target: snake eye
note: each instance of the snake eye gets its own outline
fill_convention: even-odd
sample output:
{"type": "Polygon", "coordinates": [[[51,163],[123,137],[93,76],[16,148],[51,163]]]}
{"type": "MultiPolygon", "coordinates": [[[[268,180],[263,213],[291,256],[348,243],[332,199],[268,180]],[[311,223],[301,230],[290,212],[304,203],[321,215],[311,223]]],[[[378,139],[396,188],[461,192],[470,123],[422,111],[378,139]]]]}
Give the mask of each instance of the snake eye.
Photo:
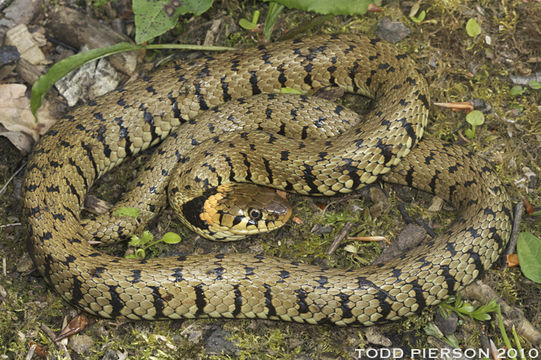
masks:
{"type": "Polygon", "coordinates": [[[262,212],[260,210],[253,208],[249,208],[248,213],[251,219],[256,220],[260,220],[262,216],[262,212]]]}

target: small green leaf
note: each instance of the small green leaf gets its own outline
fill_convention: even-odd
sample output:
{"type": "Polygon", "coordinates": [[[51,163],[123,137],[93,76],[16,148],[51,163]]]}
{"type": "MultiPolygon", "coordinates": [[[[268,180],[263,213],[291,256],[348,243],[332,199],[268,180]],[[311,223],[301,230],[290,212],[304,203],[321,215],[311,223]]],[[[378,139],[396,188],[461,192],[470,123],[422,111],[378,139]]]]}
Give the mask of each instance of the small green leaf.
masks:
{"type": "Polygon", "coordinates": [[[525,89],[521,86],[516,85],[518,86],[514,86],[510,89],[509,93],[511,96],[515,96],[522,95],[525,91],[525,89]]]}
{"type": "Polygon", "coordinates": [[[472,140],[473,139],[475,135],[473,130],[471,129],[466,129],[465,131],[465,135],[468,139],[472,140]]]}
{"type": "Polygon", "coordinates": [[[133,246],[135,247],[143,245],[144,243],[139,236],[135,235],[132,235],[131,239],[128,244],[129,246],[133,246]]]}
{"type": "Polygon", "coordinates": [[[525,107],[524,106],[519,104],[514,103],[510,105],[510,108],[513,109],[517,109],[521,112],[524,111],[525,107]]]}
{"type": "Polygon", "coordinates": [[[138,44],[148,41],[162,34],[176,26],[179,16],[184,14],[191,13],[196,15],[200,15],[209,9],[214,0],[155,0],[151,1],[145,0],[133,0],[132,6],[135,17],[134,18],[136,31],[136,35],[135,39],[138,44]]]}
{"type": "Polygon", "coordinates": [[[541,283],[541,239],[528,232],[520,232],[517,241],[517,252],[518,254],[520,267],[524,275],[529,279],[537,283],[541,283]]]}
{"type": "Polygon", "coordinates": [[[478,110],[474,110],[472,111],[466,115],[466,121],[473,126],[479,126],[483,124],[484,122],[484,116],[482,112],[478,110]]]}
{"type": "Polygon", "coordinates": [[[541,216],[541,210],[537,210],[539,211],[536,211],[529,215],[532,216],[541,216]]]}
{"type": "Polygon", "coordinates": [[[124,217],[124,216],[133,218],[137,218],[139,215],[141,210],[137,208],[127,207],[121,207],[119,208],[113,212],[113,216],[120,217],[124,217]]]}
{"type": "Polygon", "coordinates": [[[468,303],[465,303],[458,309],[462,312],[466,314],[470,314],[473,313],[474,309],[475,309],[472,305],[468,303]]]}
{"type": "Polygon", "coordinates": [[[148,230],[144,230],[141,237],[141,242],[142,240],[144,245],[145,244],[152,241],[154,239],[154,235],[150,232],[148,230]]]}
{"type": "Polygon", "coordinates": [[[424,10],[423,10],[416,16],[411,16],[410,18],[416,23],[420,23],[425,20],[426,15],[426,11],[424,10]]]}
{"type": "Polygon", "coordinates": [[[130,259],[134,259],[138,257],[134,254],[128,254],[124,256],[125,258],[130,259]]]}
{"type": "Polygon", "coordinates": [[[535,90],[537,90],[541,89],[541,82],[539,82],[535,80],[531,80],[528,84],[529,87],[535,90]]]}
{"type": "Polygon", "coordinates": [[[244,18],[239,20],[239,25],[245,29],[247,30],[251,30],[257,27],[259,19],[260,13],[258,10],[255,10],[253,14],[252,20],[250,21],[244,18]]]}
{"type": "Polygon", "coordinates": [[[280,89],[280,93],[287,94],[295,94],[300,95],[305,94],[301,91],[293,88],[287,87],[283,87],[280,89]]]}
{"type": "Polygon", "coordinates": [[[473,38],[475,38],[479,35],[481,34],[481,28],[480,26],[474,18],[472,18],[468,20],[466,26],[466,31],[469,36],[473,38]]]}
{"type": "Polygon", "coordinates": [[[239,25],[243,28],[247,30],[252,30],[257,27],[257,23],[253,23],[249,21],[246,19],[243,18],[239,20],[239,25]]]}
{"type": "Polygon", "coordinates": [[[491,318],[490,314],[486,313],[487,312],[483,312],[477,313],[479,312],[473,312],[471,315],[474,319],[482,321],[487,321],[491,319],[491,318]]]}
{"type": "Polygon", "coordinates": [[[167,244],[176,244],[180,242],[181,240],[181,239],[180,235],[177,234],[172,232],[168,232],[164,234],[161,240],[167,244]]]}
{"type": "Polygon", "coordinates": [[[361,15],[366,13],[370,3],[374,3],[374,0],[336,0],[332,1],[326,0],[274,0],[272,1],[283,5],[289,8],[293,8],[306,11],[310,11],[325,15],[329,14],[336,15],[361,15]]]}

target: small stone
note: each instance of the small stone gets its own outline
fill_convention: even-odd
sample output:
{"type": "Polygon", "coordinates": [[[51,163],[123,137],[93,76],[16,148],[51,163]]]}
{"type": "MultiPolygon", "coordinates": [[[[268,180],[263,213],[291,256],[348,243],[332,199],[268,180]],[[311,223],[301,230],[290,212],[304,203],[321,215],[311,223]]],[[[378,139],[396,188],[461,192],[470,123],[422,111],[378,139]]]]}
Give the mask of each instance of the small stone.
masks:
{"type": "Polygon", "coordinates": [[[456,331],[458,321],[458,317],[455,313],[450,313],[448,317],[444,318],[439,311],[437,311],[434,320],[434,322],[436,325],[445,336],[452,334],[456,331]]]}
{"type": "Polygon", "coordinates": [[[20,55],[20,54],[15,46],[1,46],[0,49],[0,66],[1,66],[12,63],[19,59],[20,55]]]}
{"type": "Polygon", "coordinates": [[[205,350],[206,354],[213,355],[211,354],[220,355],[224,354],[227,355],[238,355],[239,351],[238,347],[232,342],[226,339],[231,334],[221,329],[216,330],[211,332],[209,336],[207,337],[206,342],[205,350]]]}
{"type": "Polygon", "coordinates": [[[382,39],[394,44],[406,38],[410,34],[410,30],[402,23],[398,21],[393,21],[388,17],[383,17],[378,23],[375,32],[376,36],[382,39]]]}
{"type": "Polygon", "coordinates": [[[74,351],[79,354],[82,354],[86,352],[93,346],[94,342],[94,341],[90,336],[86,335],[82,335],[78,334],[71,337],[69,343],[69,347],[74,351]]]}

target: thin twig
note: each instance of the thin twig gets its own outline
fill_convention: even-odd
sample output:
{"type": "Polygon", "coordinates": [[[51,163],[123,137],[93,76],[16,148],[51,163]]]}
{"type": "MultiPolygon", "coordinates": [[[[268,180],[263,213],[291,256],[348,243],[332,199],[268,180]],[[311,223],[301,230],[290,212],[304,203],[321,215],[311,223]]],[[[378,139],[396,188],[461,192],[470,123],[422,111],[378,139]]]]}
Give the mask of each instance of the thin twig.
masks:
{"type": "Polygon", "coordinates": [[[346,222],[346,223],[342,228],[338,234],[337,234],[329,248],[326,253],[326,254],[330,255],[330,254],[334,253],[340,244],[345,238],[351,229],[354,223],[350,222],[346,222]]]}
{"type": "MultiPolygon", "coordinates": [[[[524,205],[522,202],[518,202],[515,208],[514,215],[514,219],[511,233],[510,237],[509,244],[505,253],[505,255],[509,255],[515,253],[516,253],[516,245],[519,233],[522,216],[524,212],[524,205]]],[[[504,256],[502,260],[502,268],[507,266],[506,256],[504,256]]]]}
{"type": "Polygon", "coordinates": [[[0,225],[0,228],[5,228],[17,226],[21,226],[23,224],[19,222],[16,223],[15,223],[0,225]]]}
{"type": "Polygon", "coordinates": [[[20,168],[15,171],[15,172],[8,180],[0,190],[0,195],[4,193],[6,191],[7,187],[9,184],[14,178],[26,165],[26,163],[24,163],[20,168]]]}

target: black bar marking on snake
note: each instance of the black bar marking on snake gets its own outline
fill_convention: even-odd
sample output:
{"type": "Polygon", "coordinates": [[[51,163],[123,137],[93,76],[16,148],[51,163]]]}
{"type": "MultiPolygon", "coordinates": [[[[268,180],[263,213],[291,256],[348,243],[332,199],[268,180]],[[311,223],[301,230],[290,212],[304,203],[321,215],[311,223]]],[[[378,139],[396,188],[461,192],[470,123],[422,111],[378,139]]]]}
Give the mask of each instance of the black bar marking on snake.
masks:
{"type": "Polygon", "coordinates": [[[212,274],[216,276],[215,280],[223,280],[223,275],[225,271],[225,269],[221,266],[218,267],[210,270],[209,269],[209,274],[212,274]]]}
{"type": "Polygon", "coordinates": [[[419,100],[421,100],[425,108],[428,109],[429,107],[429,105],[427,97],[423,94],[419,94],[418,97],[419,100]]]}
{"type": "Polygon", "coordinates": [[[79,243],[80,245],[81,241],[81,240],[76,237],[72,237],[67,239],[70,244],[79,243]]]}
{"type": "Polygon", "coordinates": [[[273,182],[273,175],[269,160],[263,157],[262,159],[267,173],[267,178],[269,183],[272,184],[273,182]]]}
{"type": "Polygon", "coordinates": [[[204,97],[201,93],[201,85],[200,83],[196,83],[192,86],[194,86],[194,92],[197,97],[199,105],[200,110],[208,110],[209,108],[206,102],[204,97]]]}
{"type": "Polygon", "coordinates": [[[58,213],[59,214],[53,213],[52,212],[53,219],[58,220],[62,222],[66,221],[65,220],[65,218],[64,214],[58,213]]]}
{"type": "Polygon", "coordinates": [[[231,182],[235,182],[235,177],[236,175],[234,169],[233,163],[230,157],[224,154],[222,156],[227,163],[230,172],[229,173],[229,179],[231,182]]]}
{"type": "Polygon", "coordinates": [[[141,281],[141,270],[137,269],[133,269],[132,271],[131,269],[132,275],[130,280],[131,284],[135,284],[141,281]]]}
{"type": "Polygon", "coordinates": [[[456,191],[456,187],[455,185],[451,185],[450,187],[449,185],[449,199],[452,199],[453,197],[454,192],[456,191]]]}
{"type": "Polygon", "coordinates": [[[255,269],[252,267],[250,267],[246,266],[245,268],[244,266],[245,274],[245,279],[248,279],[249,277],[254,275],[255,274],[254,271],[255,269]]]}
{"type": "Polygon", "coordinates": [[[65,260],[61,261],[61,263],[65,265],[69,265],[69,264],[74,262],[77,259],[71,254],[70,254],[66,256],[65,260]]]}
{"type": "Polygon", "coordinates": [[[323,275],[319,275],[317,279],[316,280],[319,284],[316,288],[322,289],[326,289],[329,288],[324,286],[329,283],[328,278],[328,277],[323,275]]]}
{"type": "Polygon", "coordinates": [[[284,283],[284,280],[290,277],[290,273],[289,272],[285,270],[281,270],[278,275],[281,279],[281,280],[276,281],[279,283],[284,283]]]}
{"type": "Polygon", "coordinates": [[[285,134],[285,132],[286,124],[282,122],[281,123],[280,128],[278,132],[276,133],[282,136],[286,135],[285,134]]]}
{"type": "Polygon", "coordinates": [[[327,72],[330,74],[329,79],[329,83],[334,86],[337,86],[335,77],[334,76],[334,72],[336,71],[337,67],[333,65],[332,65],[327,68],[327,72]]]}
{"type": "Polygon", "coordinates": [[[204,309],[207,303],[206,298],[203,287],[205,285],[201,284],[200,284],[193,287],[195,293],[196,299],[195,304],[196,302],[197,310],[194,316],[200,316],[204,314],[204,309]]]}
{"type": "Polygon", "coordinates": [[[381,154],[384,158],[384,164],[386,164],[391,160],[393,156],[392,149],[392,145],[388,145],[383,143],[382,139],[380,137],[377,142],[375,146],[376,148],[380,149],[381,153],[381,154]]]}
{"type": "Polygon", "coordinates": [[[121,298],[120,297],[116,289],[120,286],[118,285],[108,285],[108,289],[110,296],[110,305],[112,305],[112,310],[110,314],[112,318],[115,318],[121,314],[121,310],[125,305],[121,298]]]}
{"type": "Polygon", "coordinates": [[[268,52],[267,54],[266,52],[261,55],[261,59],[263,60],[265,64],[273,64],[268,60],[272,57],[268,52]]]}
{"type": "Polygon", "coordinates": [[[305,71],[306,71],[306,75],[304,78],[304,83],[310,86],[312,86],[312,79],[311,72],[313,68],[313,64],[311,63],[310,63],[304,67],[305,71]]]}
{"type": "Polygon", "coordinates": [[[301,134],[301,139],[304,140],[308,137],[307,131],[309,127],[307,126],[303,126],[301,134]]]}
{"type": "Polygon", "coordinates": [[[425,156],[424,162],[426,165],[430,165],[431,161],[435,159],[434,158],[435,153],[431,151],[429,155],[427,156],[425,156]]]}
{"type": "MultiPolygon", "coordinates": [[[[85,150],[87,157],[90,161],[93,169],[94,169],[94,176],[97,176],[99,172],[98,169],[97,165],[92,154],[92,149],[91,145],[86,144],[84,141],[81,141],[81,147],[85,150]]],[[[75,165],[75,161],[74,164],[77,168],[77,172],[84,178],[85,178],[82,171],[78,165],[75,165]]],[[[85,185],[88,185],[86,181],[86,178],[85,181],[85,185]]],[[[70,158],[71,162],[72,158],[70,158]]]]}
{"type": "Polygon", "coordinates": [[[81,290],[82,283],[81,282],[76,275],[72,275],[72,285],[71,299],[74,301],[78,301],[83,298],[83,294],[81,290]]]}
{"type": "Polygon", "coordinates": [[[264,282],[263,286],[265,289],[264,295],[265,301],[265,305],[268,310],[267,315],[269,317],[273,317],[277,315],[276,310],[273,304],[272,303],[272,287],[264,282]]]}
{"type": "Polygon", "coordinates": [[[230,94],[229,93],[229,83],[225,81],[226,77],[225,75],[223,76],[222,76],[220,80],[221,84],[222,91],[223,93],[222,98],[224,101],[225,102],[230,101],[232,98],[230,94]]]}
{"type": "Polygon", "coordinates": [[[299,289],[294,291],[296,295],[297,299],[298,312],[302,314],[303,313],[307,313],[310,311],[308,305],[306,301],[307,296],[307,292],[303,289],[299,289]]]}
{"type": "Polygon", "coordinates": [[[52,283],[51,274],[52,274],[51,269],[51,265],[53,262],[54,261],[50,253],[44,258],[44,264],[43,264],[45,272],[44,273],[46,281],[51,285],[54,283],[52,283]]]}
{"type": "MultiPolygon", "coordinates": [[[[83,184],[85,184],[85,186],[88,186],[88,182],[84,173],[80,166],[72,159],[74,158],[69,158],[68,161],[70,165],[74,167],[76,172],[78,176],[79,175],[83,181],[83,184]]],[[[81,198],[80,197],[75,188],[68,179],[66,179],[66,183],[70,186],[70,190],[71,188],[73,194],[77,194],[77,197],[81,198]]]]}
{"type": "Polygon", "coordinates": [[[172,110],[172,111],[174,118],[179,119],[181,123],[182,124],[186,122],[186,119],[183,118],[180,110],[178,106],[178,101],[176,100],[178,99],[173,96],[173,91],[170,91],[167,96],[171,104],[172,110]]]}
{"type": "Polygon", "coordinates": [[[429,185],[430,188],[432,193],[434,193],[436,192],[436,188],[437,180],[439,180],[439,174],[441,173],[440,170],[435,169],[435,174],[431,179],[431,180],[428,185],[429,185]]]}
{"type": "Polygon", "coordinates": [[[155,315],[156,318],[161,319],[165,318],[164,314],[163,313],[163,309],[165,308],[164,299],[161,295],[160,292],[160,287],[158,286],[149,286],[152,290],[151,294],[154,300],[153,304],[156,312],[155,315]]]}
{"type": "Polygon", "coordinates": [[[46,186],[46,192],[52,193],[53,192],[59,193],[59,186],[57,185],[58,186],[54,186],[50,185],[52,186],[46,186]]]}
{"type": "Polygon", "coordinates": [[[131,149],[132,145],[132,142],[130,138],[128,128],[124,126],[123,118],[121,117],[114,117],[113,122],[117,124],[119,128],[119,138],[125,140],[124,149],[127,155],[129,156],[133,155],[133,153],[131,149]]]}
{"type": "Polygon", "coordinates": [[[342,311],[342,317],[347,318],[352,318],[353,316],[351,309],[349,305],[350,301],[349,300],[350,295],[341,292],[337,295],[340,299],[340,307],[342,311]]]}
{"type": "Polygon", "coordinates": [[[450,174],[454,174],[458,169],[458,166],[457,165],[453,165],[448,167],[448,171],[450,174]]]}
{"type": "Polygon", "coordinates": [[[258,81],[257,72],[255,71],[250,71],[250,79],[249,79],[252,89],[252,95],[256,95],[261,93],[261,91],[259,87],[258,86],[258,81]]]}
{"type": "Polygon", "coordinates": [[[101,142],[103,146],[103,152],[106,157],[109,158],[111,154],[111,150],[106,138],[104,135],[106,133],[107,129],[105,125],[101,124],[100,125],[97,132],[97,140],[101,142]]]}
{"type": "Polygon", "coordinates": [[[146,88],[145,90],[155,96],[156,94],[157,96],[157,93],[153,86],[151,85],[147,87],[146,88]]]}
{"type": "Polygon", "coordinates": [[[356,83],[355,78],[358,72],[359,64],[357,60],[356,60],[353,65],[350,69],[348,75],[351,80],[351,82],[353,89],[354,92],[358,92],[359,88],[357,84],[356,83]]]}
{"type": "Polygon", "coordinates": [[[246,167],[246,177],[247,182],[250,182],[252,178],[252,174],[250,169],[251,165],[249,161],[248,162],[248,157],[246,153],[240,152],[239,153],[243,158],[244,159],[243,162],[246,167]]]}
{"type": "Polygon", "coordinates": [[[265,110],[266,119],[271,120],[272,120],[272,114],[273,112],[271,108],[269,107],[268,106],[265,110]]]}
{"type": "Polygon", "coordinates": [[[101,266],[94,268],[90,273],[89,273],[92,278],[101,278],[101,276],[106,270],[106,268],[101,266]]]}
{"type": "Polygon", "coordinates": [[[160,138],[160,137],[156,132],[156,127],[154,122],[154,118],[150,111],[149,112],[147,107],[141,107],[141,105],[139,109],[143,111],[143,115],[144,121],[150,125],[151,138],[152,140],[153,141],[160,138]]]}
{"type": "Polygon", "coordinates": [[[316,180],[316,176],[313,173],[313,168],[312,166],[307,164],[303,164],[303,169],[302,169],[304,176],[305,181],[309,188],[310,188],[310,192],[316,192],[319,190],[318,189],[314,182],[316,180]]]}
{"type": "Polygon", "coordinates": [[[278,80],[282,87],[286,87],[287,78],[285,74],[285,70],[283,64],[280,64],[277,68],[279,72],[278,80]]]}
{"type": "Polygon", "coordinates": [[[418,304],[418,308],[415,311],[416,314],[420,314],[426,306],[426,300],[423,295],[423,291],[421,286],[419,285],[418,280],[419,279],[414,279],[416,280],[411,281],[411,284],[415,293],[416,304],[418,304]]]}
{"type": "Polygon", "coordinates": [[[232,313],[233,317],[237,317],[241,312],[242,306],[243,297],[238,284],[235,284],[233,287],[234,301],[234,305],[235,307],[232,313]]]}

